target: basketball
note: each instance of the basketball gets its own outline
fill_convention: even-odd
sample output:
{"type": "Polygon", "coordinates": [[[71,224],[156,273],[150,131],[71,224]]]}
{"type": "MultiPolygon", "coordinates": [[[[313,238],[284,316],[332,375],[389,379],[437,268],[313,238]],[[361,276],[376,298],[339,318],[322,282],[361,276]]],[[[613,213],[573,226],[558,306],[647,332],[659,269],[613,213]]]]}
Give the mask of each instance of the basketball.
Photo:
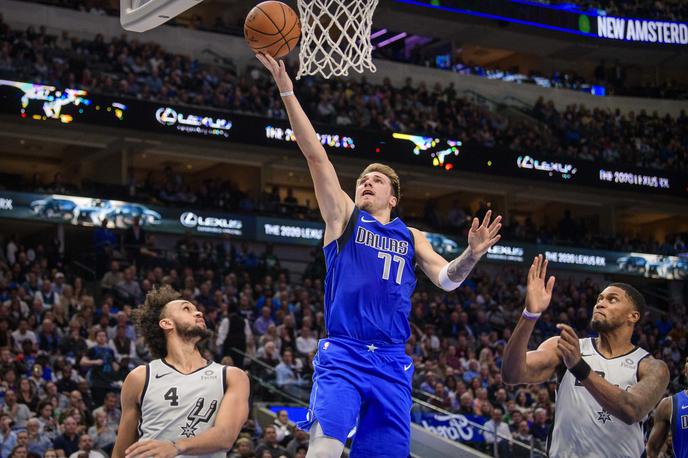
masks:
{"type": "Polygon", "coordinates": [[[259,53],[269,54],[275,58],[279,58],[288,54],[298,43],[301,33],[299,18],[295,11],[287,5],[278,1],[265,1],[255,6],[247,15],[244,26],[244,33],[246,41],[254,52],[259,53]]]}

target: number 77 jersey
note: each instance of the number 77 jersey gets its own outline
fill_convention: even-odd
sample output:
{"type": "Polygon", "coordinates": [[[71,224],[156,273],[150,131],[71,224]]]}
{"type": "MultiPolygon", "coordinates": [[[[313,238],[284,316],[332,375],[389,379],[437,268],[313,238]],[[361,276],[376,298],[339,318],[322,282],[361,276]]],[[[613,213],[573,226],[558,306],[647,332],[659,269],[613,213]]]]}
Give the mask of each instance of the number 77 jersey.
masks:
{"type": "Polygon", "coordinates": [[[410,300],[416,284],[413,234],[398,217],[383,225],[365,211],[355,207],[342,236],[324,247],[327,270],[325,289],[325,317],[328,337],[346,337],[366,342],[386,344],[405,344],[410,335],[409,318],[411,306],[410,300]]]}

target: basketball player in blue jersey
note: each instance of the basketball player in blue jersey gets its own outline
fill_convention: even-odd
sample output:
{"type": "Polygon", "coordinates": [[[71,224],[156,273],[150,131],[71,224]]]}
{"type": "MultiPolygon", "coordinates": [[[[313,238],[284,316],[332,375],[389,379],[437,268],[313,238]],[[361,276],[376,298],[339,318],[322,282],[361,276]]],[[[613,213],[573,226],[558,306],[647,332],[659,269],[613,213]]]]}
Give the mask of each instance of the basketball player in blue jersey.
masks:
{"type": "MultiPolygon", "coordinates": [[[[683,390],[674,395],[666,397],[660,402],[655,412],[654,419],[654,424],[648,440],[646,449],[648,458],[655,458],[659,457],[667,438],[669,432],[671,432],[673,453],[674,458],[688,458],[688,390],[683,390]]],[[[688,358],[686,358],[684,365],[684,375],[688,377],[688,358]]]]}
{"type": "Polygon", "coordinates": [[[325,300],[325,318],[328,337],[320,341],[314,362],[315,372],[307,420],[298,426],[312,433],[307,457],[340,457],[348,437],[353,437],[351,457],[407,458],[410,447],[410,425],[412,361],[405,353],[405,344],[410,336],[409,316],[411,309],[410,299],[416,284],[414,269],[417,264],[433,283],[447,291],[452,291],[461,284],[484,253],[498,241],[501,216],[491,221],[491,212],[487,213],[482,223],[475,218],[468,235],[469,248],[458,258],[449,263],[434,251],[422,232],[408,227],[398,218],[392,219],[390,214],[400,200],[399,178],[392,168],[381,164],[370,164],[360,175],[356,183],[355,200],[351,199],[341,188],[336,172],[307,117],[293,93],[293,86],[282,62],[265,55],[257,55],[276,81],[298,144],[307,162],[314,184],[317,201],[325,223],[324,248],[327,268],[325,300]]]}

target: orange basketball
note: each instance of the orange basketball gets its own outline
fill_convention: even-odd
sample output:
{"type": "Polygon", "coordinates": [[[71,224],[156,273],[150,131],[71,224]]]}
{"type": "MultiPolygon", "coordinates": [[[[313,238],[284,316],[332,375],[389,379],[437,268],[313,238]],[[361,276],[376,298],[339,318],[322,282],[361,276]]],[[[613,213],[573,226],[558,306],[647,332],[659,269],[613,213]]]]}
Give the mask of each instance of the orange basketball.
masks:
{"type": "Polygon", "coordinates": [[[246,41],[254,52],[268,54],[276,58],[286,56],[298,43],[301,32],[299,18],[295,11],[287,5],[278,1],[265,1],[255,6],[247,15],[244,26],[244,33],[246,41]]]}

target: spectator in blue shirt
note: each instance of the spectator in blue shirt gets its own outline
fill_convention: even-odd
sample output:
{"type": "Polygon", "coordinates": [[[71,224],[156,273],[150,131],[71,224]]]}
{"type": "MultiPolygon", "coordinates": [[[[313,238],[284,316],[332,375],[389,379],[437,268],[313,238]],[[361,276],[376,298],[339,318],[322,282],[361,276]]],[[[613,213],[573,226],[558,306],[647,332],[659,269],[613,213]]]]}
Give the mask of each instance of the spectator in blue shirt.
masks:
{"type": "Polygon", "coordinates": [[[119,368],[116,362],[114,351],[108,345],[108,340],[106,330],[98,330],[96,333],[96,339],[97,345],[88,350],[81,360],[81,366],[90,368],[88,372],[88,377],[91,387],[94,405],[102,405],[106,394],[111,390],[111,386],[116,377],[116,372],[119,368]]]}
{"type": "Polygon", "coordinates": [[[278,386],[283,387],[287,385],[300,385],[304,382],[300,377],[294,366],[294,359],[292,351],[288,350],[285,350],[282,357],[282,361],[276,366],[276,382],[278,386]]]}
{"type": "Polygon", "coordinates": [[[34,453],[43,458],[44,453],[50,448],[52,448],[52,441],[44,434],[40,434],[40,421],[36,418],[32,418],[27,422],[28,444],[28,449],[29,453],[34,453]]]}
{"type": "Polygon", "coordinates": [[[463,377],[464,382],[469,383],[475,378],[477,378],[480,376],[478,362],[475,360],[471,360],[469,363],[469,369],[464,372],[463,377]]]}
{"type": "Polygon", "coordinates": [[[254,326],[254,332],[260,336],[264,334],[267,330],[269,326],[275,324],[271,317],[271,311],[270,307],[262,307],[262,313],[260,317],[255,321],[254,326]]]}

